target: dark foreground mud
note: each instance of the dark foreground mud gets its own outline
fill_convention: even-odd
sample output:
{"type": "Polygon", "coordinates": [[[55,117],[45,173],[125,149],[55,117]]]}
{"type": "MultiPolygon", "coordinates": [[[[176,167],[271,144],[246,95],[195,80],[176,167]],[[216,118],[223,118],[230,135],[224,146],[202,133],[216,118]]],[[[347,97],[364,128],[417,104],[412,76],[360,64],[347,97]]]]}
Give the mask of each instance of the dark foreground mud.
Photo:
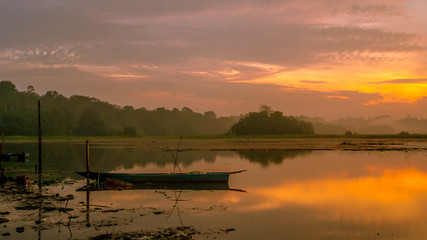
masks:
{"type": "MultiPolygon", "coordinates": [[[[136,225],[129,228],[135,218],[159,216],[167,220],[172,213],[155,207],[142,206],[128,209],[116,208],[106,205],[98,205],[79,199],[69,192],[75,191],[84,182],[61,181],[39,189],[37,182],[31,177],[24,177],[25,181],[23,182],[21,177],[4,179],[0,191],[0,201],[1,205],[0,214],[0,239],[30,239],[38,232],[55,231],[64,227],[69,230],[68,239],[185,239],[206,239],[210,236],[216,236],[233,233],[234,228],[199,231],[195,226],[181,225],[170,227],[149,227],[136,225]],[[74,234],[77,232],[82,232],[87,234],[74,234]]],[[[164,191],[155,191],[160,195],[170,199],[171,203],[176,203],[180,200],[175,200],[164,191]]],[[[118,194],[127,194],[120,187],[115,190],[118,194]]],[[[106,189],[95,189],[100,192],[106,189]]],[[[48,237],[44,239],[60,239],[48,237]]]]}

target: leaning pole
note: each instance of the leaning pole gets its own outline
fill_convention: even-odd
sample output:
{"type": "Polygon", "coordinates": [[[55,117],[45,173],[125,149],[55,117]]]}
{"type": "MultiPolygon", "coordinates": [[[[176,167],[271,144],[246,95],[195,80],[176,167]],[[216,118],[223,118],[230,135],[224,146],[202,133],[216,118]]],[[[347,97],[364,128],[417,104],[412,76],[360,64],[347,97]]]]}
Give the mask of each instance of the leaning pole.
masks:
{"type": "Polygon", "coordinates": [[[40,104],[40,100],[38,100],[38,169],[39,185],[40,189],[42,185],[41,181],[42,169],[42,140],[41,123],[40,104]]]}

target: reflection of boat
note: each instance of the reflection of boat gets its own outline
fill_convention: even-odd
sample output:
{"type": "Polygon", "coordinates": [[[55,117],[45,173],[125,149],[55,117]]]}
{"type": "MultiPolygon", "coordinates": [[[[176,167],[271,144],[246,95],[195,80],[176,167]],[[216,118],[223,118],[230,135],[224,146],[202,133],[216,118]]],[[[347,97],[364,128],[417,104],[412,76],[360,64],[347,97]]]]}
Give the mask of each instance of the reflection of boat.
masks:
{"type": "Polygon", "coordinates": [[[1,161],[16,162],[29,162],[29,159],[30,153],[6,153],[4,154],[0,154],[0,159],[1,161]]]}
{"type": "Polygon", "coordinates": [[[241,192],[246,192],[245,190],[239,189],[230,188],[228,182],[192,182],[170,183],[166,182],[158,183],[160,182],[154,183],[149,182],[145,183],[135,183],[123,186],[123,184],[113,180],[107,182],[108,186],[104,186],[101,188],[88,188],[85,186],[81,188],[77,189],[77,191],[88,191],[88,190],[92,191],[115,190],[195,190],[193,191],[206,190],[212,191],[217,190],[225,190],[241,192]]]}
{"type": "Polygon", "coordinates": [[[229,188],[228,182],[196,182],[190,183],[192,182],[188,183],[138,183],[132,184],[131,188],[129,189],[156,189],[161,190],[159,189],[178,190],[233,190],[229,188]]]}
{"type": "MultiPolygon", "coordinates": [[[[244,171],[228,172],[201,172],[179,173],[114,173],[94,172],[90,172],[89,178],[94,179],[100,181],[105,181],[105,179],[119,180],[130,183],[214,183],[223,182],[228,183],[229,175],[231,174],[243,172],[244,171]]],[[[80,175],[86,177],[87,172],[76,172],[80,175]]]]}

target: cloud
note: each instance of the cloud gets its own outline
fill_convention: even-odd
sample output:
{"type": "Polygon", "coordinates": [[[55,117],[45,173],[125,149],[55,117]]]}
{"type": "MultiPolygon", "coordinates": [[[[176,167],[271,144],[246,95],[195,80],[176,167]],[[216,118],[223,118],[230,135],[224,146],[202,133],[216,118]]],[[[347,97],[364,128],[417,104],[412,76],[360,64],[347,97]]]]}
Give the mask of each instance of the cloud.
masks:
{"type": "Polygon", "coordinates": [[[16,49],[12,48],[4,49],[0,54],[0,60],[9,62],[14,63],[28,63],[35,64],[52,65],[77,62],[78,58],[78,51],[82,49],[77,46],[30,46],[20,49],[16,49]]]}
{"type": "Polygon", "coordinates": [[[191,76],[180,74],[165,74],[154,77],[138,79],[131,81],[119,81],[111,77],[94,74],[74,68],[56,68],[43,71],[37,69],[15,72],[8,72],[0,71],[3,80],[15,79],[15,83],[20,90],[24,90],[29,85],[33,85],[38,93],[43,94],[49,90],[55,90],[67,96],[76,95],[84,95],[91,96],[123,106],[130,105],[152,109],[159,107],[165,107],[169,109],[187,107],[199,112],[214,110],[219,116],[239,114],[257,110],[260,104],[266,104],[287,115],[298,115],[319,116],[328,119],[350,116],[376,116],[382,114],[406,111],[404,114],[422,112],[418,105],[408,104],[393,105],[380,103],[374,106],[365,106],[364,103],[381,99],[380,94],[369,94],[353,91],[347,91],[327,92],[290,88],[272,84],[256,84],[206,80],[202,81],[196,76],[191,76]],[[327,96],[344,96],[348,98],[344,101],[340,98],[331,98],[327,96]],[[381,110],[383,105],[388,106],[386,111],[381,110]],[[407,112],[410,106],[414,107],[407,112]]]}
{"type": "Polygon", "coordinates": [[[321,81],[307,80],[300,80],[300,82],[304,83],[317,84],[322,83],[326,83],[326,81],[321,81]]]}
{"type": "Polygon", "coordinates": [[[325,97],[330,98],[345,99],[349,99],[349,97],[345,96],[331,95],[325,97]]]}
{"type": "Polygon", "coordinates": [[[394,79],[383,81],[376,82],[372,82],[372,83],[377,84],[411,84],[426,84],[427,82],[427,78],[425,79],[394,79]]]}
{"type": "MultiPolygon", "coordinates": [[[[4,3],[1,13],[11,24],[4,24],[0,29],[9,33],[0,39],[1,45],[20,49],[19,45],[34,43],[43,45],[80,43],[90,45],[90,49],[81,53],[82,61],[106,63],[124,61],[162,64],[175,63],[200,58],[210,58],[233,61],[302,66],[318,61],[319,54],[327,54],[348,52],[353,53],[357,52],[416,51],[423,48],[416,43],[416,35],[390,32],[377,29],[365,29],[355,25],[334,26],[329,23],[289,21],[286,16],[294,14],[305,19],[313,13],[329,16],[331,12],[340,13],[357,9],[364,12],[370,9],[387,9],[388,4],[394,5],[400,1],[376,1],[378,5],[373,5],[368,1],[350,1],[347,5],[337,1],[310,1],[299,2],[291,1],[250,1],[244,5],[242,1],[222,1],[214,2],[185,1],[178,4],[173,1],[159,3],[153,2],[130,2],[133,4],[119,4],[109,1],[102,4],[94,2],[44,1],[38,4],[30,2],[20,4],[4,3]],[[298,14],[294,13],[295,9],[299,10],[298,14]],[[213,22],[219,25],[212,26],[213,22]]],[[[323,56],[322,61],[329,60],[323,56]]]]}
{"type": "MultiPolygon", "coordinates": [[[[42,91],[54,89],[67,94],[83,94],[97,97],[117,104],[154,107],[161,106],[171,107],[187,105],[199,111],[214,110],[220,114],[243,113],[257,108],[261,102],[290,114],[309,114],[328,117],[332,111],[337,116],[356,113],[365,114],[375,113],[383,104],[384,96],[373,91],[367,93],[362,91],[366,84],[384,79],[364,77],[351,89],[339,88],[346,79],[337,78],[333,75],[359,77],[360,72],[339,72],[338,67],[347,66],[358,66],[357,70],[372,69],[382,66],[419,68],[420,74],[404,80],[408,76],[393,75],[393,79],[381,83],[421,83],[423,69],[419,60],[426,50],[426,41],[418,32],[392,27],[393,23],[406,21],[408,11],[404,0],[301,0],[273,0],[199,1],[195,0],[173,1],[81,1],[42,0],[21,2],[5,1],[0,2],[0,31],[4,33],[0,39],[0,78],[12,81],[21,87],[31,84],[42,91]],[[258,79],[271,79],[278,74],[296,72],[280,84],[259,84],[258,79]],[[368,102],[379,103],[374,106],[364,106],[368,102]],[[297,77],[301,73],[314,73],[307,76],[297,77]],[[326,89],[327,84],[332,82],[333,88],[326,89]]],[[[404,110],[406,105],[394,105],[397,109],[404,110]]]]}

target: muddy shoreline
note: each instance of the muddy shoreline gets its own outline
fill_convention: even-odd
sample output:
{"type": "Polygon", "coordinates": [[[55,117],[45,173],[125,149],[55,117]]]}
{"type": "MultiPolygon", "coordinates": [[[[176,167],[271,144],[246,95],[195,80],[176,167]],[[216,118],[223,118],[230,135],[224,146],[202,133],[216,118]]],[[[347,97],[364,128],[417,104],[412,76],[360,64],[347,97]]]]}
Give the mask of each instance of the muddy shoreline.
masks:
{"type": "MultiPolygon", "coordinates": [[[[20,236],[20,239],[34,239],[31,235],[47,231],[54,231],[61,227],[69,229],[69,239],[87,239],[91,240],[110,239],[203,239],[209,236],[219,237],[234,232],[233,228],[209,230],[200,230],[194,226],[181,224],[169,227],[151,227],[142,226],[126,231],[114,229],[128,225],[133,220],[129,221],[128,216],[132,218],[142,217],[159,216],[167,219],[170,213],[163,209],[147,206],[126,209],[122,208],[115,208],[111,206],[91,204],[87,198],[85,202],[75,196],[83,193],[76,192],[75,188],[82,185],[82,181],[65,183],[63,181],[47,186],[40,190],[34,182],[32,178],[28,178],[28,183],[21,184],[11,178],[1,184],[0,191],[0,202],[10,208],[0,210],[0,239],[15,239],[20,236]],[[72,194],[65,195],[64,191],[54,187],[67,185],[72,194]],[[87,234],[78,233],[77,236],[73,236],[73,232],[80,232],[81,230],[87,234]]],[[[158,194],[167,198],[173,197],[166,194],[166,190],[156,191],[158,194]]],[[[92,191],[83,191],[88,196],[92,191]]],[[[117,195],[123,190],[118,190],[117,195]]],[[[45,239],[52,239],[50,236],[45,239]]]]}

